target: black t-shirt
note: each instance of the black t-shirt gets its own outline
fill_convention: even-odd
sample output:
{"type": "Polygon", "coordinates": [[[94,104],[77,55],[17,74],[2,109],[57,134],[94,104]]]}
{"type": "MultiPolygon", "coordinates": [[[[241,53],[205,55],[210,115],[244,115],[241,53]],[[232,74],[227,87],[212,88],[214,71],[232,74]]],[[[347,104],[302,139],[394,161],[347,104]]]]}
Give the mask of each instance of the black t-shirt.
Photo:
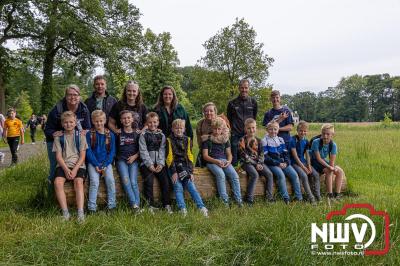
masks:
{"type": "Polygon", "coordinates": [[[128,110],[134,112],[134,120],[139,122],[135,123],[134,122],[133,128],[142,129],[145,124],[146,114],[148,113],[148,109],[145,105],[139,106],[132,106],[122,102],[123,101],[118,101],[112,108],[110,112],[109,116],[116,120],[116,124],[118,128],[122,128],[122,125],[120,119],[120,112],[124,110],[128,110]]]}
{"type": "Polygon", "coordinates": [[[207,149],[209,149],[209,141],[211,142],[211,148],[208,152],[209,156],[215,159],[227,159],[226,153],[225,150],[230,147],[230,145],[229,141],[223,144],[220,144],[212,142],[211,141],[211,140],[207,140],[203,142],[202,143],[202,150],[207,149]]]}
{"type": "Polygon", "coordinates": [[[127,133],[122,130],[121,133],[118,138],[117,147],[117,159],[120,160],[126,160],[131,156],[139,152],[139,137],[140,135],[135,131],[131,133],[127,133]]]}

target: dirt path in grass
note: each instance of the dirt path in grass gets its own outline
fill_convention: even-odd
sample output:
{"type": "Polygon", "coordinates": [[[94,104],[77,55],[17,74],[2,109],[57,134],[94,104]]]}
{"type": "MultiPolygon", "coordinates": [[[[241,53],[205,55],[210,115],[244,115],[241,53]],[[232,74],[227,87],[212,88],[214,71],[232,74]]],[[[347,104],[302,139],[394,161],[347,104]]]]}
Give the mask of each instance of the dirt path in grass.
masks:
{"type": "MultiPolygon", "coordinates": [[[[38,142],[35,144],[28,143],[23,145],[22,146],[21,144],[17,154],[19,163],[20,162],[22,162],[26,160],[39,155],[44,152],[46,152],[46,146],[47,145],[42,142],[38,142]]],[[[10,167],[11,161],[11,155],[10,151],[8,147],[2,147],[4,148],[0,148],[0,151],[4,153],[5,154],[5,158],[3,163],[0,163],[0,171],[6,168],[10,167]]]]}

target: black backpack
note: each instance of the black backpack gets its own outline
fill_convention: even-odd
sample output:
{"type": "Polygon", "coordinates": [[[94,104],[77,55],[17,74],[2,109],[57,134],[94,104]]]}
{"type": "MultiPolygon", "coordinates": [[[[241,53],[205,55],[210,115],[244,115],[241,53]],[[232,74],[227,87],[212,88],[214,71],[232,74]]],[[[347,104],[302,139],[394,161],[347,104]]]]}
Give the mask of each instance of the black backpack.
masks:
{"type": "MultiPolygon", "coordinates": [[[[321,137],[321,134],[313,137],[312,137],[309,143],[309,148],[311,149],[312,144],[314,140],[319,139],[319,151],[321,151],[323,147],[323,141],[321,137]]],[[[333,148],[333,142],[331,141],[329,142],[328,151],[329,155],[330,155],[333,148]]]]}

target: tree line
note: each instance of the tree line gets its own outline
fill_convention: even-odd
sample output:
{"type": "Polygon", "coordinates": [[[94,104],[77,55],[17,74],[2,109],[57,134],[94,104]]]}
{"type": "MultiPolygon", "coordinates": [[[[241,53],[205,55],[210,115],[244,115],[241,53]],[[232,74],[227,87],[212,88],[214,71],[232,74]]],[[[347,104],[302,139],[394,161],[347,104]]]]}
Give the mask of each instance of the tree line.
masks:
{"type": "Polygon", "coordinates": [[[313,122],[333,122],[331,121],[344,122],[381,121],[386,117],[396,121],[400,121],[400,77],[396,76],[392,77],[388,74],[377,74],[375,75],[354,75],[342,78],[339,82],[336,87],[331,87],[324,91],[317,93],[318,94],[308,91],[300,92],[293,95],[282,95],[282,101],[294,110],[297,111],[301,119],[313,122]]]}
{"type": "MultiPolygon", "coordinates": [[[[155,33],[150,29],[144,29],[140,23],[140,10],[126,0],[105,1],[73,0],[40,0],[16,1],[5,0],[0,2],[0,111],[4,112],[8,106],[14,106],[23,118],[28,117],[31,112],[45,114],[63,95],[65,87],[71,83],[77,84],[81,89],[84,98],[92,93],[92,78],[100,68],[104,71],[109,92],[118,98],[126,81],[133,79],[139,83],[146,104],[151,107],[155,102],[160,88],[168,84],[174,87],[181,102],[192,117],[197,118],[201,116],[201,106],[205,103],[211,101],[215,102],[220,112],[225,112],[229,99],[235,97],[239,80],[247,77],[251,82],[251,94],[258,100],[260,116],[270,107],[269,95],[273,85],[267,83],[270,68],[274,62],[273,58],[264,52],[264,44],[257,41],[257,32],[243,19],[237,18],[232,25],[223,28],[203,43],[206,53],[195,66],[179,67],[179,58],[177,52],[171,43],[171,36],[169,32],[155,33]],[[9,49],[10,42],[16,45],[17,49],[9,49]]],[[[300,117],[310,121],[379,121],[385,113],[390,113],[394,119],[399,119],[398,94],[399,80],[385,75],[378,75],[362,77],[356,75],[349,78],[343,78],[335,88],[331,88],[317,95],[311,92],[302,92],[292,96],[285,95],[283,98],[291,109],[298,111],[300,117]]]]}

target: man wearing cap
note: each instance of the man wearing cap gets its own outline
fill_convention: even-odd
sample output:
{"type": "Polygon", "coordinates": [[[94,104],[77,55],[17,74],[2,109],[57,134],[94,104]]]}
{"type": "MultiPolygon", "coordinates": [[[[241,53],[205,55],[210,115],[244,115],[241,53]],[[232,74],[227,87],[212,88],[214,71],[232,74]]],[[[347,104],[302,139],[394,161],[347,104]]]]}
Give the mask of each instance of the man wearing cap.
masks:
{"type": "Polygon", "coordinates": [[[263,121],[263,126],[266,126],[270,122],[274,120],[279,123],[279,131],[278,136],[283,138],[287,147],[288,147],[290,140],[290,132],[293,128],[294,122],[293,123],[292,111],[286,106],[281,106],[281,102],[280,93],[278,90],[273,90],[271,93],[270,99],[273,106],[270,110],[265,113],[263,121]]]}
{"type": "Polygon", "coordinates": [[[237,166],[238,150],[238,143],[241,137],[245,136],[245,128],[244,123],[247,118],[251,118],[256,119],[258,109],[256,100],[249,96],[249,87],[250,83],[248,79],[242,79],[239,83],[239,96],[232,100],[228,103],[227,112],[227,116],[230,123],[231,129],[231,143],[232,161],[232,165],[237,166]]]}
{"type": "Polygon", "coordinates": [[[94,77],[93,85],[94,89],[94,90],[92,94],[85,102],[91,114],[94,110],[101,110],[105,112],[107,121],[106,126],[108,125],[108,121],[109,113],[110,113],[113,106],[117,101],[114,97],[108,94],[107,89],[107,84],[105,79],[103,75],[98,75],[94,77]]]}
{"type": "Polygon", "coordinates": [[[71,111],[75,113],[77,117],[77,129],[84,133],[91,128],[90,117],[90,113],[88,109],[85,104],[80,101],[80,90],[78,86],[71,84],[66,88],[65,93],[65,97],[55,105],[49,113],[44,132],[46,137],[47,151],[50,164],[49,174],[48,178],[49,184],[53,184],[56,165],[56,161],[55,154],[52,150],[53,148],[54,137],[61,136],[63,128],[61,122],[61,114],[66,111],[71,111]]]}

